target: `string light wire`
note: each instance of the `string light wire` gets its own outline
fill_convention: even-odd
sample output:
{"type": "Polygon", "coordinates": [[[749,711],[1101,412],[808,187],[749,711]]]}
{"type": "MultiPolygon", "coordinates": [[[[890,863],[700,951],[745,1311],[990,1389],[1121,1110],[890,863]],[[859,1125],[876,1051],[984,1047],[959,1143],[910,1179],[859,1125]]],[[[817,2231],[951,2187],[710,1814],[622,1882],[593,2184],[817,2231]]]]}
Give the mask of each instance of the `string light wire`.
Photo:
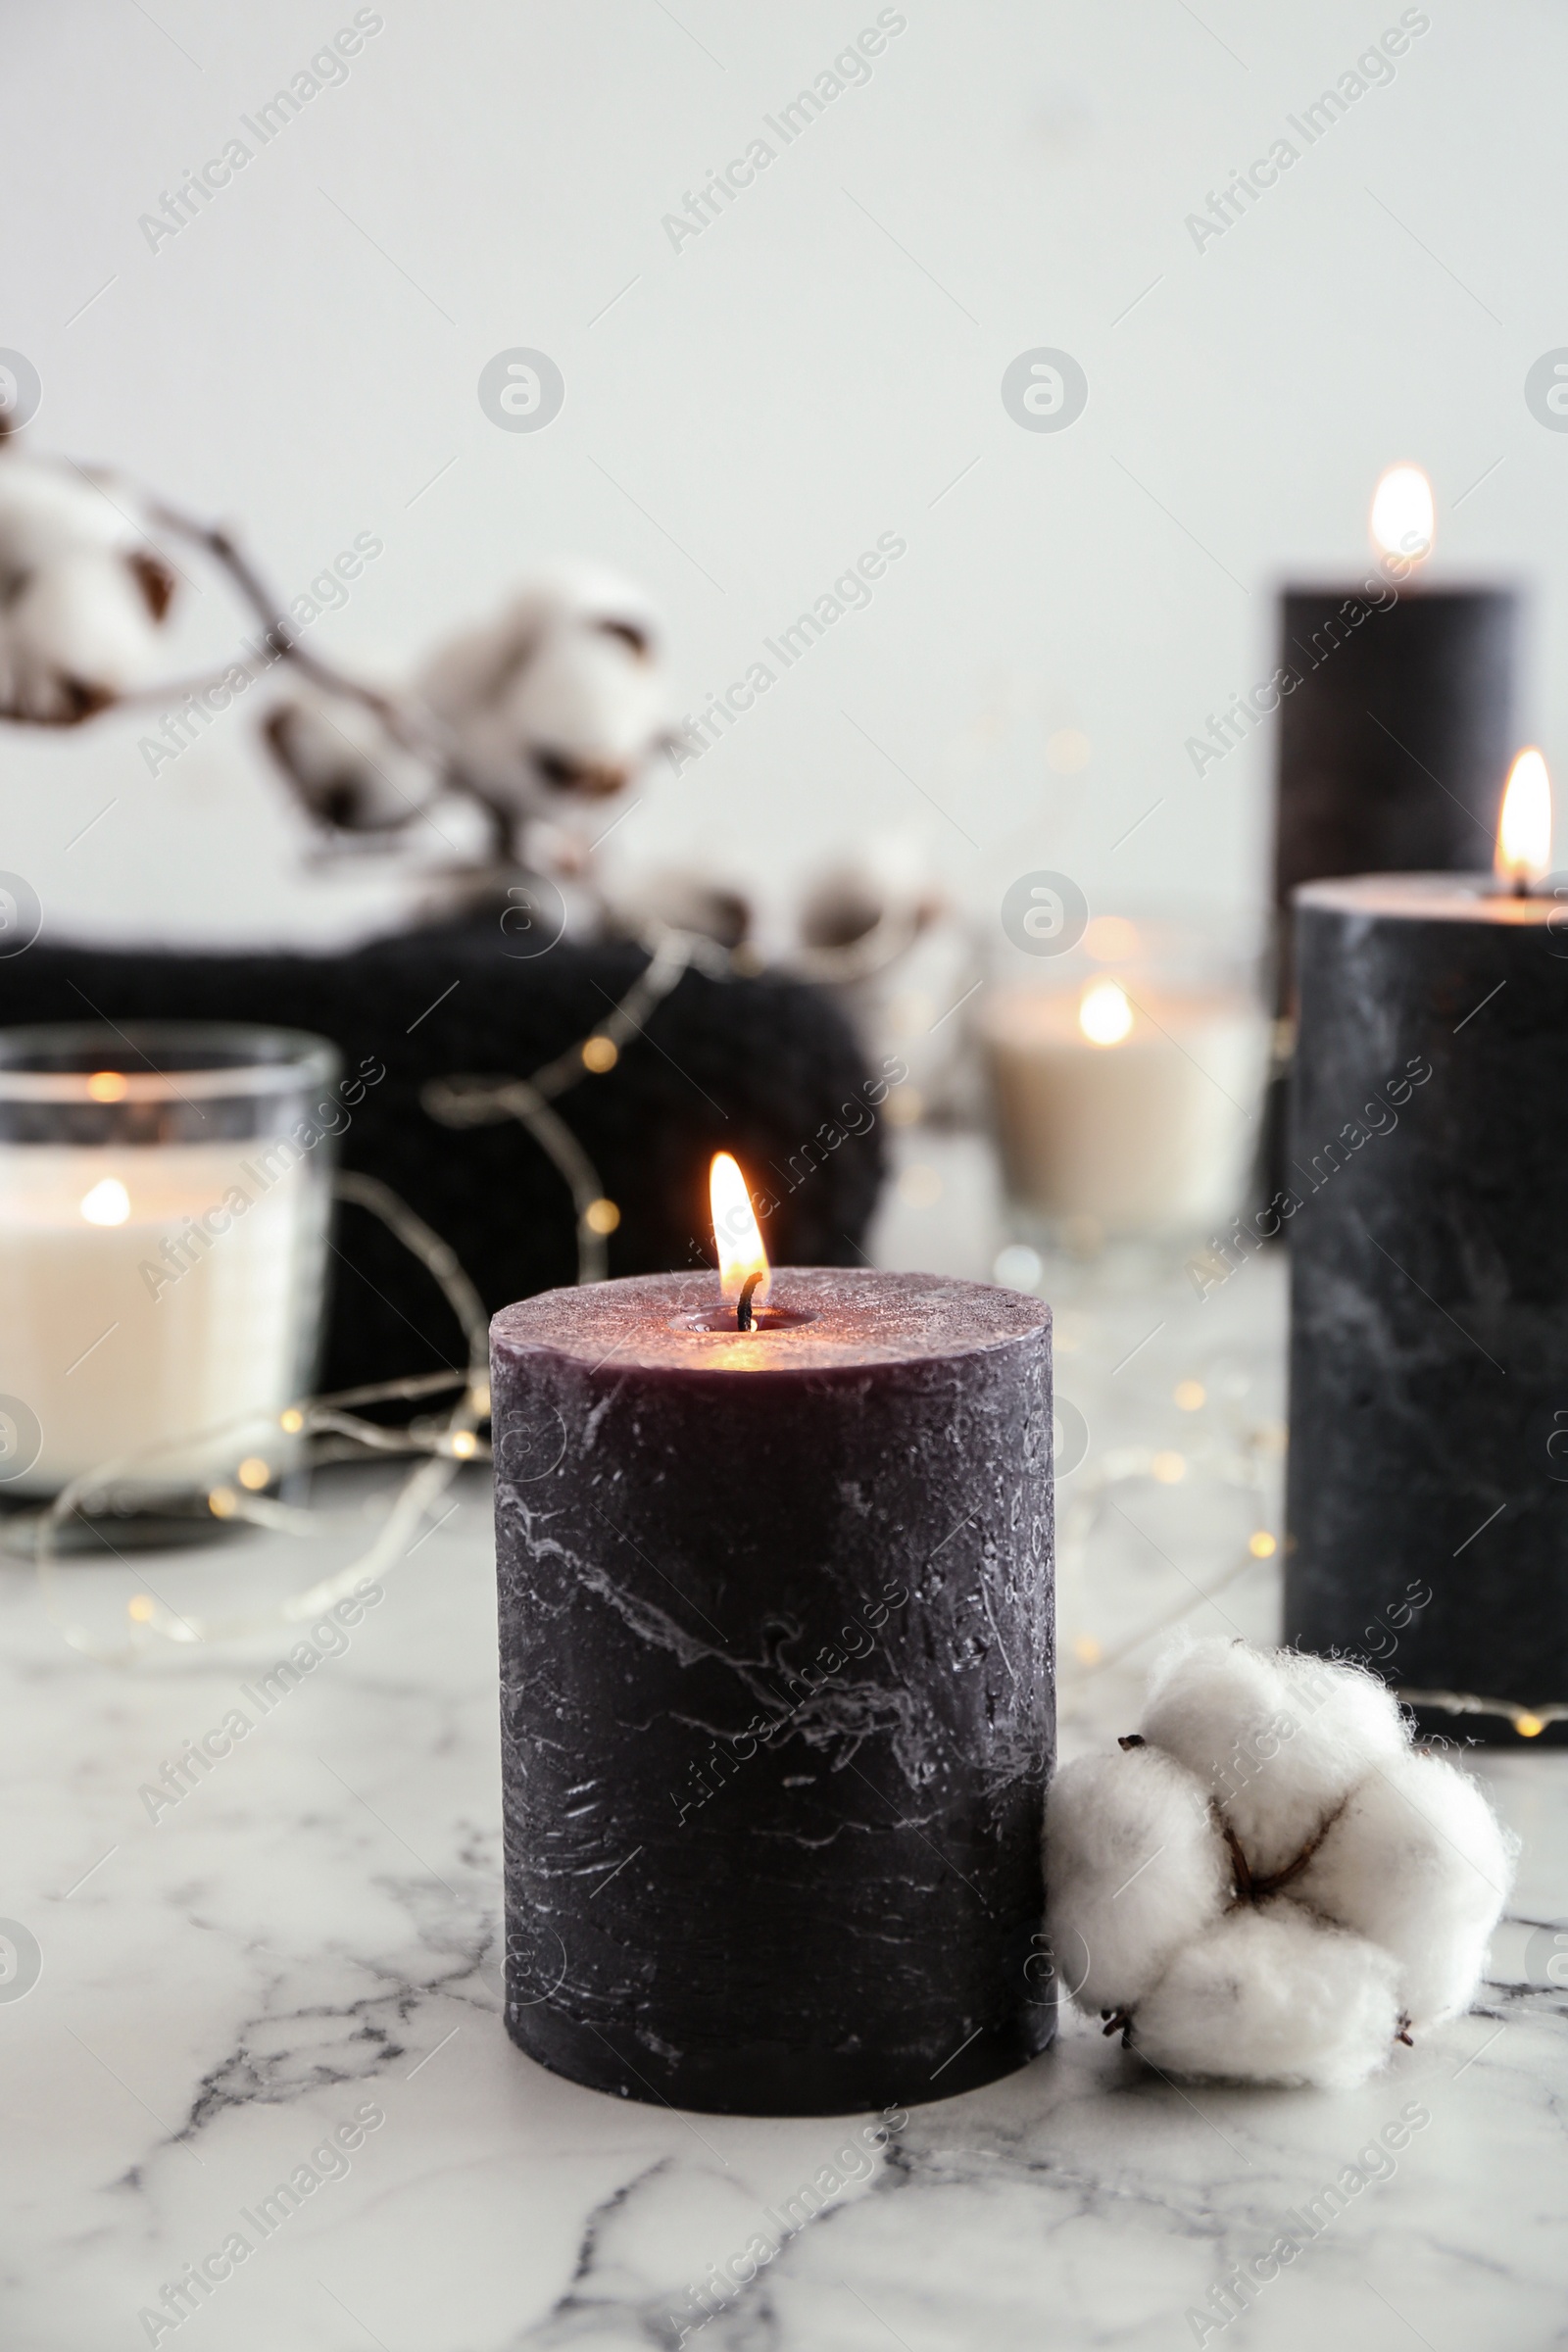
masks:
{"type": "MultiPolygon", "coordinates": [[[[375,1216],[434,1278],[464,1334],[468,1369],[389,1380],[292,1402],[270,1419],[280,1436],[301,1445],[307,1474],[338,1463],[418,1456],[402,1482],[369,1544],[346,1565],[264,1612],[212,1618],[179,1611],[142,1591],[126,1604],[126,1637],[104,1645],[73,1610],[59,1575],[61,1531],[105,1509],[133,1475],[140,1483],[161,1458],[198,1446],[213,1451],[254,1441],[262,1417],[254,1412],[100,1464],[69,1482],[44,1508],[12,1517],[0,1535],[0,1549],[34,1560],[44,1609],[70,1646],[104,1663],[127,1663],[158,1640],[184,1646],[241,1641],[319,1616],[362,1582],[387,1573],[464,1464],[492,1458],[478,1429],[489,1418],[488,1317],[477,1291],[450,1245],[378,1177],[346,1169],[335,1176],[335,1197],[375,1216]],[[366,1418],[356,1406],[428,1400],[458,1392],[444,1414],[391,1426],[366,1418]]],[[[608,1271],[606,1198],[593,1162],[549,1102],[600,1066],[608,1067],[693,964],[729,974],[729,955],[705,938],[660,926],[647,945],[649,963],[593,1032],[528,1078],[453,1076],[428,1082],[421,1098],[428,1114],[453,1129],[517,1118],[567,1182],[576,1215],[579,1285],[603,1281],[608,1271]],[[586,1049],[607,1038],[614,1054],[594,1056],[586,1049]]],[[[358,1515],[249,1492],[238,1482],[218,1482],[207,1490],[205,1509],[219,1521],[237,1520],[281,1537],[310,1538],[358,1515]]]]}

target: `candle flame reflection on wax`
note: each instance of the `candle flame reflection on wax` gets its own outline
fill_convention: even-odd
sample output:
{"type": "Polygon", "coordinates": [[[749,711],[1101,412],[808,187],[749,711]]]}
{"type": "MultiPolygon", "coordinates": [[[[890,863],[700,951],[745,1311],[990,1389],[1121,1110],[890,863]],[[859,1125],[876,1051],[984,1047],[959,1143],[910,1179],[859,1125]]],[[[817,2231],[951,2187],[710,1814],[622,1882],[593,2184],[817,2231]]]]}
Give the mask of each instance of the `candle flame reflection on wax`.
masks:
{"type": "Polygon", "coordinates": [[[710,1201],[714,1242],[719,1263],[722,1299],[737,1305],[749,1277],[760,1276],[751,1299],[755,1310],[767,1298],[771,1285],[770,1269],[753,1206],[740,1167],[730,1153],[716,1153],[710,1170],[710,1201]]]}
{"type": "Polygon", "coordinates": [[[1079,1004],[1078,1022],[1085,1037],[1096,1046],[1114,1046],[1126,1039],[1133,1026],[1133,1011],[1125,993],[1114,980],[1102,979],[1087,986],[1079,1004]]]}
{"type": "Polygon", "coordinates": [[[1370,536],[1381,561],[1402,564],[1405,574],[1431,556],[1435,530],[1435,507],[1430,481],[1420,466],[1401,463],[1386,469],[1377,483],[1371,508],[1370,536]]]}
{"type": "Polygon", "coordinates": [[[1523,891],[1543,877],[1550,866],[1552,822],[1550,780],[1544,757],[1538,748],[1528,747],[1518,754],[1510,770],[1502,798],[1494,856],[1494,871],[1499,881],[1523,891]]]}

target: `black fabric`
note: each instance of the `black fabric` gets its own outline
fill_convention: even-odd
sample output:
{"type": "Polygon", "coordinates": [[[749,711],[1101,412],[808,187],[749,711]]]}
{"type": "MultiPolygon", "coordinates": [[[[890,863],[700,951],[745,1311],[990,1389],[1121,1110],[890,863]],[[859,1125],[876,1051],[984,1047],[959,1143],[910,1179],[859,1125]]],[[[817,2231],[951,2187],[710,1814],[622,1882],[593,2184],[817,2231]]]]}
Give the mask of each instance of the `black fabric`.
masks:
{"type": "MultiPolygon", "coordinates": [[[[576,1278],[575,1213],[564,1179],[516,1122],[457,1132],[432,1122],[419,1103],[427,1079],[460,1072],[525,1077],[589,1033],[646,965],[633,944],[561,945],[532,961],[512,957],[489,922],[395,935],[341,955],[195,955],[41,944],[0,964],[0,1023],[201,1019],[273,1023],[328,1036],[352,1071],[368,1057],[387,1071],[355,1108],[340,1147],[343,1165],[381,1177],[452,1246],[490,1309],[576,1278]]],[[[726,1149],[778,1200],[763,1229],[775,1263],[856,1264],[884,1165],[880,1126],[856,1100],[867,1079],[863,1054],[839,1010],[817,988],[779,976],[715,980],[689,970],[606,1075],[587,1075],[555,1104],[591,1158],[622,1219],[608,1245],[612,1276],[688,1268],[712,1261],[706,1187],[711,1153],[726,1149]]],[[[322,1384],[333,1388],[463,1362],[462,1338],[432,1279],[368,1213],[349,1205],[338,1212],[322,1384]]],[[[124,1062],[124,1047],[106,1025],[105,1062],[124,1062]]]]}

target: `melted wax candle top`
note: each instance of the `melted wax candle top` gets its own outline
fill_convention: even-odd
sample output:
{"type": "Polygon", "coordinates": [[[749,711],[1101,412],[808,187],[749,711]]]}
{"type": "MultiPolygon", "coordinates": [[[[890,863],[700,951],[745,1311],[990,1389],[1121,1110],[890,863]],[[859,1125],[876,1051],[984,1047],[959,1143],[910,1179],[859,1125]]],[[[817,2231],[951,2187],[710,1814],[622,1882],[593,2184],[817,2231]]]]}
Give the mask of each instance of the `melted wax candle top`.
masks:
{"type": "Polygon", "coordinates": [[[1303,909],[1326,909],[1372,919],[1385,917],[1501,925],[1560,931],[1568,919],[1568,900],[1554,896],[1552,878],[1544,878],[1520,895],[1489,871],[1377,874],[1314,882],[1298,887],[1295,903],[1303,909]]]}
{"type": "Polygon", "coordinates": [[[537,1348],[596,1366],[795,1374],[956,1356],[1006,1345],[1050,1324],[1050,1308],[1037,1298],[1002,1289],[926,1274],[830,1268],[777,1268],[770,1298],[751,1332],[737,1330],[714,1272],[648,1276],[545,1293],[500,1310],[492,1328],[498,1348],[519,1355],[537,1348]]]}

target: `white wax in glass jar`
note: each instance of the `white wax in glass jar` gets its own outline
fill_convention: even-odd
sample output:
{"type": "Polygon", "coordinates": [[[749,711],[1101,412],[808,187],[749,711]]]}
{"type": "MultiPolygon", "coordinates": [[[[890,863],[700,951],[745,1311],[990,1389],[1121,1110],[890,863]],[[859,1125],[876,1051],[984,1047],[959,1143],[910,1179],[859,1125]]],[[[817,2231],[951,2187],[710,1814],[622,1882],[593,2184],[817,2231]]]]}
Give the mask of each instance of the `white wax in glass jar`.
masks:
{"type": "MultiPolygon", "coordinates": [[[[0,1144],[0,1394],[20,1399],[41,1426],[43,1446],[29,1472],[7,1483],[8,1494],[39,1495],[122,1455],[148,1455],[117,1485],[200,1485],[233,1467],[234,1437],[193,1445],[171,1445],[246,1416],[276,1418],[312,1369],[301,1357],[316,1329],[330,1196],[327,1166],[255,1139],[215,1144],[104,1145],[0,1144]]],[[[280,1434],[270,1456],[274,1468],[285,1456],[280,1434]]]]}
{"type": "Polygon", "coordinates": [[[1001,986],[983,1003],[977,1024],[988,1061],[1006,1190],[1017,1207],[1051,1221],[1088,1222],[1106,1235],[1190,1236],[1225,1219],[1241,1204],[1256,1135],[1268,1031],[1256,1004],[1241,991],[1191,989],[1101,977],[1080,988],[1001,986]]]}

